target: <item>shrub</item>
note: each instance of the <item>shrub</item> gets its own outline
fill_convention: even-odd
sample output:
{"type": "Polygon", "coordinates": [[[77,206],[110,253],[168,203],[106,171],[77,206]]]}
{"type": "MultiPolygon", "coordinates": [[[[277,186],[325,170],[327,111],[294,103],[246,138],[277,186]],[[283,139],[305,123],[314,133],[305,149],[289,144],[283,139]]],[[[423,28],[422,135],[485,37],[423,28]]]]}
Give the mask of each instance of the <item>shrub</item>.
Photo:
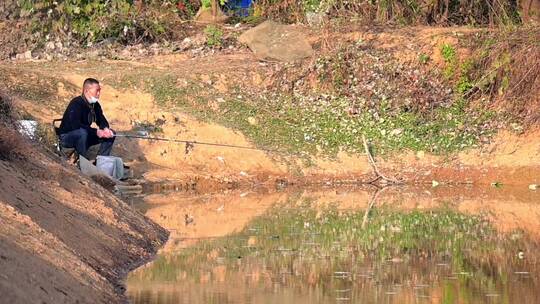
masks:
{"type": "Polygon", "coordinates": [[[206,36],[206,44],[210,47],[220,47],[223,43],[223,33],[221,29],[215,25],[209,25],[205,28],[204,32],[206,36]]]}
{"type": "Polygon", "coordinates": [[[258,0],[255,4],[256,10],[266,17],[291,22],[304,21],[306,11],[316,11],[328,14],[331,17],[353,17],[362,21],[371,22],[409,24],[429,24],[464,25],[511,24],[520,22],[520,9],[515,1],[470,0],[430,1],[425,0],[421,1],[369,0],[286,0],[258,0]]]}
{"type": "Polygon", "coordinates": [[[179,19],[179,15],[193,15],[194,8],[190,0],[180,1],[182,5],[174,1],[141,1],[136,4],[132,1],[126,0],[101,0],[97,1],[85,0],[53,1],[47,0],[21,0],[21,15],[30,18],[32,31],[48,38],[58,37],[62,39],[71,38],[82,44],[88,44],[109,38],[116,38],[125,43],[132,43],[147,42],[170,38],[174,32],[175,21],[179,19]]]}

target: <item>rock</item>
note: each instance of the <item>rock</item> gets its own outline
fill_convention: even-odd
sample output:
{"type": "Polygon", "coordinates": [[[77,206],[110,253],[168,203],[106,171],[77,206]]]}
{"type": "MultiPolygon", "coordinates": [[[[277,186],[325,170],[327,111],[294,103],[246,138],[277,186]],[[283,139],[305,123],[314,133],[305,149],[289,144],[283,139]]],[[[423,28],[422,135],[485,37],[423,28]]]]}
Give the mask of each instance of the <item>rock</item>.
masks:
{"type": "Polygon", "coordinates": [[[131,51],[129,49],[125,48],[120,52],[120,54],[121,56],[127,58],[133,57],[132,56],[131,51]]]}
{"type": "Polygon", "coordinates": [[[395,129],[390,132],[390,135],[393,136],[398,136],[402,134],[403,130],[402,128],[397,128],[399,129],[395,129]]]}
{"type": "Polygon", "coordinates": [[[324,20],[324,14],[322,13],[312,12],[308,12],[306,13],[306,17],[307,23],[311,26],[321,26],[324,20]]]}
{"type": "Polygon", "coordinates": [[[540,188],[540,185],[536,184],[532,184],[527,187],[531,190],[536,190],[540,188]]]}
{"type": "Polygon", "coordinates": [[[247,120],[248,121],[250,125],[254,125],[254,126],[258,124],[258,120],[256,118],[252,117],[248,117],[247,120]]]}
{"type": "Polygon", "coordinates": [[[32,59],[32,53],[29,49],[29,51],[27,51],[23,53],[22,53],[16,55],[16,59],[21,60],[28,60],[32,59]]]}
{"type": "Polygon", "coordinates": [[[190,49],[193,45],[193,41],[188,37],[186,37],[181,43],[177,45],[176,50],[184,51],[190,49]]]}
{"type": "Polygon", "coordinates": [[[54,42],[50,41],[51,42],[47,42],[45,45],[45,49],[50,51],[55,49],[55,45],[54,42]]]}
{"type": "Polygon", "coordinates": [[[91,51],[90,51],[86,53],[86,57],[92,59],[96,59],[98,58],[100,54],[99,50],[93,50],[91,51]]]}
{"type": "Polygon", "coordinates": [[[432,180],[432,187],[437,187],[440,183],[438,181],[434,180],[432,180]]]}
{"type": "Polygon", "coordinates": [[[313,56],[313,50],[306,37],[297,27],[290,25],[284,25],[271,21],[267,21],[243,33],[238,39],[242,43],[247,45],[253,52],[257,58],[264,60],[290,62],[313,56]]]}

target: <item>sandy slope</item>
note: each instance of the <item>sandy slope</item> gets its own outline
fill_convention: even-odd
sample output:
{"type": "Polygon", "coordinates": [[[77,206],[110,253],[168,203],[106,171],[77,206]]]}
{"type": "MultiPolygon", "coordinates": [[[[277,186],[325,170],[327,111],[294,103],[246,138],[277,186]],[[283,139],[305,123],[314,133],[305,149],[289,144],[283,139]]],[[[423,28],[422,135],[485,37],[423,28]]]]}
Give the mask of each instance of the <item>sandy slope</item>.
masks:
{"type": "Polygon", "coordinates": [[[90,180],[82,177],[73,167],[59,163],[45,154],[34,152],[29,155],[30,161],[15,160],[11,162],[0,160],[0,249],[0,303],[115,303],[124,301],[122,279],[127,272],[148,259],[165,242],[167,232],[90,180]]]}

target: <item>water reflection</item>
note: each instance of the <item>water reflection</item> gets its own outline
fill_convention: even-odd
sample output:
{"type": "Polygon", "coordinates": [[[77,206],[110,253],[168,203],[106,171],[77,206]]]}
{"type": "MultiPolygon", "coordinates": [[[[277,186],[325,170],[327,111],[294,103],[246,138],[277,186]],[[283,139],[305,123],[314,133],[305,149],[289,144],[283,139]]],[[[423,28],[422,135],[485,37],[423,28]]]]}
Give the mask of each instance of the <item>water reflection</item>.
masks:
{"type": "Polygon", "coordinates": [[[466,188],[441,188],[424,188],[387,189],[375,197],[372,189],[323,189],[270,193],[242,192],[214,195],[155,194],[147,197],[146,214],[171,230],[171,239],[155,261],[131,274],[128,280],[128,296],[135,303],[523,303],[540,303],[538,234],[540,225],[540,207],[537,193],[516,189],[466,188]],[[185,215],[192,217],[194,222],[186,224],[185,215]],[[371,202],[370,213],[365,212],[371,202]]]}

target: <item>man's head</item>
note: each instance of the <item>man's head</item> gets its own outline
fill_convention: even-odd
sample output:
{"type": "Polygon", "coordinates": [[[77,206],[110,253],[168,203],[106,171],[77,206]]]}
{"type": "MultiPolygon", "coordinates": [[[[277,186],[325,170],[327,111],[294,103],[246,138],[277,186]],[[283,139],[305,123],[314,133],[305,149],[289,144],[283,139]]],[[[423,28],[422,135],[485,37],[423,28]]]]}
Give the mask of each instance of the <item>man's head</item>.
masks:
{"type": "Polygon", "coordinates": [[[86,78],[83,84],[83,94],[88,101],[88,102],[93,103],[99,101],[100,94],[101,88],[98,80],[97,80],[93,78],[86,78]]]}

